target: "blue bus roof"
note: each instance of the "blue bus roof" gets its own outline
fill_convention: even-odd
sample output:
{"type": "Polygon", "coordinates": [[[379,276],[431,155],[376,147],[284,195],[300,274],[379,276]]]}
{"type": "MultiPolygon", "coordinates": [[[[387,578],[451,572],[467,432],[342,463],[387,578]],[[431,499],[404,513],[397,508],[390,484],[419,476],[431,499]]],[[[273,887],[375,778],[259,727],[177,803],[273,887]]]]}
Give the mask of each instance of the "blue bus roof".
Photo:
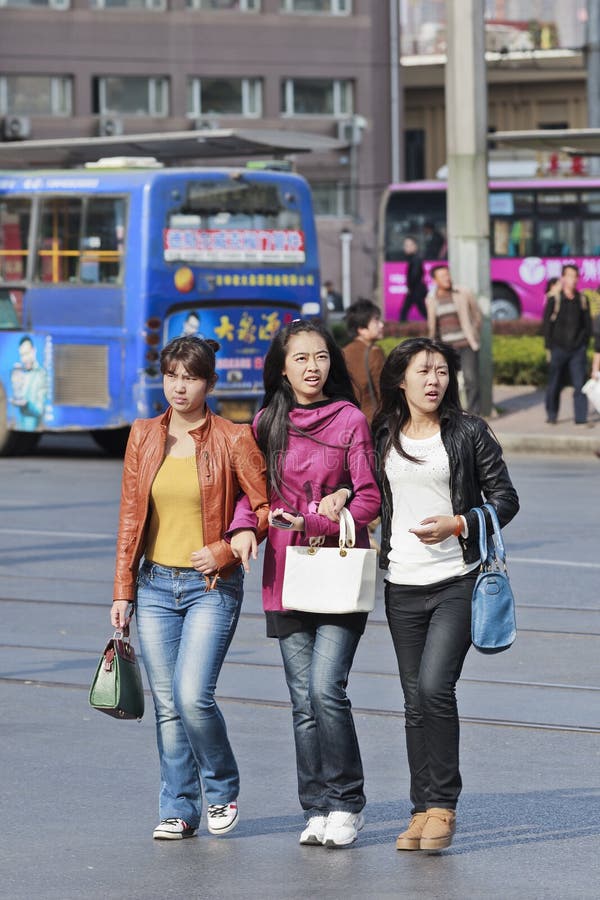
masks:
{"type": "Polygon", "coordinates": [[[246,181],[259,182],[277,182],[285,184],[307,185],[305,178],[294,173],[269,170],[258,170],[241,167],[230,167],[200,168],[190,167],[186,168],[145,169],[133,168],[112,169],[107,168],[56,170],[26,170],[0,171],[0,192],[72,191],[76,192],[101,190],[106,191],[129,191],[166,180],[189,179],[201,180],[233,178],[235,176],[246,181]]]}

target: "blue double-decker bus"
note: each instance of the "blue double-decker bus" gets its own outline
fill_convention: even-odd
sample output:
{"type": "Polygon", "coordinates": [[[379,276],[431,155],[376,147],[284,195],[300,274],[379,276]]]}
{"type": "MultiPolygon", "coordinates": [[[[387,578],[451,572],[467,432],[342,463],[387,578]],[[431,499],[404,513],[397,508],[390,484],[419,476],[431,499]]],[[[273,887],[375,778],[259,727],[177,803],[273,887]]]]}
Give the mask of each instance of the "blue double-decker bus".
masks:
{"type": "Polygon", "coordinates": [[[165,408],[158,362],[161,347],[172,337],[185,333],[216,339],[222,345],[217,364],[219,379],[211,402],[220,413],[236,421],[250,421],[261,399],[263,355],[280,326],[296,318],[321,316],[320,284],[316,233],[310,191],[304,179],[289,172],[248,169],[111,168],[99,166],[80,170],[0,172],[0,454],[31,450],[44,431],[90,430],[104,450],[120,452],[129,426],[136,417],[153,415],[165,408]]]}

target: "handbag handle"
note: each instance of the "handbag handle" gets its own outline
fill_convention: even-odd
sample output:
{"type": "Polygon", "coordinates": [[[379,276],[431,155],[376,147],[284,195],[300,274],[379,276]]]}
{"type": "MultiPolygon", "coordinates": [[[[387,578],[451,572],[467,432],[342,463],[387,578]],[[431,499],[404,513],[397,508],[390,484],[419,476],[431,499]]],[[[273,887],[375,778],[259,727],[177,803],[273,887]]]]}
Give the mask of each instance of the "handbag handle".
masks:
{"type": "Polygon", "coordinates": [[[488,542],[486,523],[483,509],[475,506],[472,511],[476,513],[479,523],[479,545],[481,564],[485,565],[491,557],[497,556],[505,566],[506,556],[506,552],[503,540],[499,521],[494,507],[488,503],[484,503],[483,508],[487,510],[493,526],[493,537],[488,542]]]}
{"type": "Polygon", "coordinates": [[[339,544],[340,548],[353,548],[356,542],[355,525],[352,515],[346,507],[343,507],[340,512],[340,529],[339,544]]]}

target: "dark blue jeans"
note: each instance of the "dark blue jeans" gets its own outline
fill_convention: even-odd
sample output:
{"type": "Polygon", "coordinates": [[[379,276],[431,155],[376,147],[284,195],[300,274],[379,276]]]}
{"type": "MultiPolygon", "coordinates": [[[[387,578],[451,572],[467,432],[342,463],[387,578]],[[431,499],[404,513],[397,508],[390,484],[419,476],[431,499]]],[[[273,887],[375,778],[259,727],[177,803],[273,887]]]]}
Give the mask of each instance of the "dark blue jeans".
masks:
{"type": "Polygon", "coordinates": [[[405,703],[405,732],[411,780],[410,796],[414,813],[433,807],[455,809],[462,786],[459,764],[459,723],[455,690],[465,657],[470,646],[471,598],[477,572],[429,586],[405,586],[386,583],[385,591],[386,613],[396,654],[405,703]]]}
{"type": "Polygon", "coordinates": [[[575,422],[581,424],[586,422],[588,409],[587,399],[582,389],[587,377],[587,369],[586,346],[582,346],[571,352],[558,347],[552,348],[550,361],[546,394],[546,410],[548,420],[555,421],[558,415],[560,396],[564,379],[564,375],[568,370],[574,390],[573,398],[575,422]]]}
{"type": "Polygon", "coordinates": [[[296,753],[299,798],[307,819],[315,815],[327,815],[332,809],[356,813],[361,811],[365,804],[363,768],[349,700],[346,694],[348,676],[361,634],[342,626],[325,624],[308,631],[296,632],[279,640],[293,711],[293,723],[296,753]]]}

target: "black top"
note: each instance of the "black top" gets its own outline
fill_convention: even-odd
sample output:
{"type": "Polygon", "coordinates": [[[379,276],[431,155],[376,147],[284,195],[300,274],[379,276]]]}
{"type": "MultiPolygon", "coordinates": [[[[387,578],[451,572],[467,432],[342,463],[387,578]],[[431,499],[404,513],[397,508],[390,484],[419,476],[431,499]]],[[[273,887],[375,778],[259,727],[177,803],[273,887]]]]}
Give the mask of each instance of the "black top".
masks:
{"type": "Polygon", "coordinates": [[[569,352],[589,343],[591,332],[591,320],[589,306],[586,299],[578,291],[571,300],[562,293],[557,297],[548,299],[544,312],[543,331],[546,349],[551,349],[555,347],[569,352]]]}

